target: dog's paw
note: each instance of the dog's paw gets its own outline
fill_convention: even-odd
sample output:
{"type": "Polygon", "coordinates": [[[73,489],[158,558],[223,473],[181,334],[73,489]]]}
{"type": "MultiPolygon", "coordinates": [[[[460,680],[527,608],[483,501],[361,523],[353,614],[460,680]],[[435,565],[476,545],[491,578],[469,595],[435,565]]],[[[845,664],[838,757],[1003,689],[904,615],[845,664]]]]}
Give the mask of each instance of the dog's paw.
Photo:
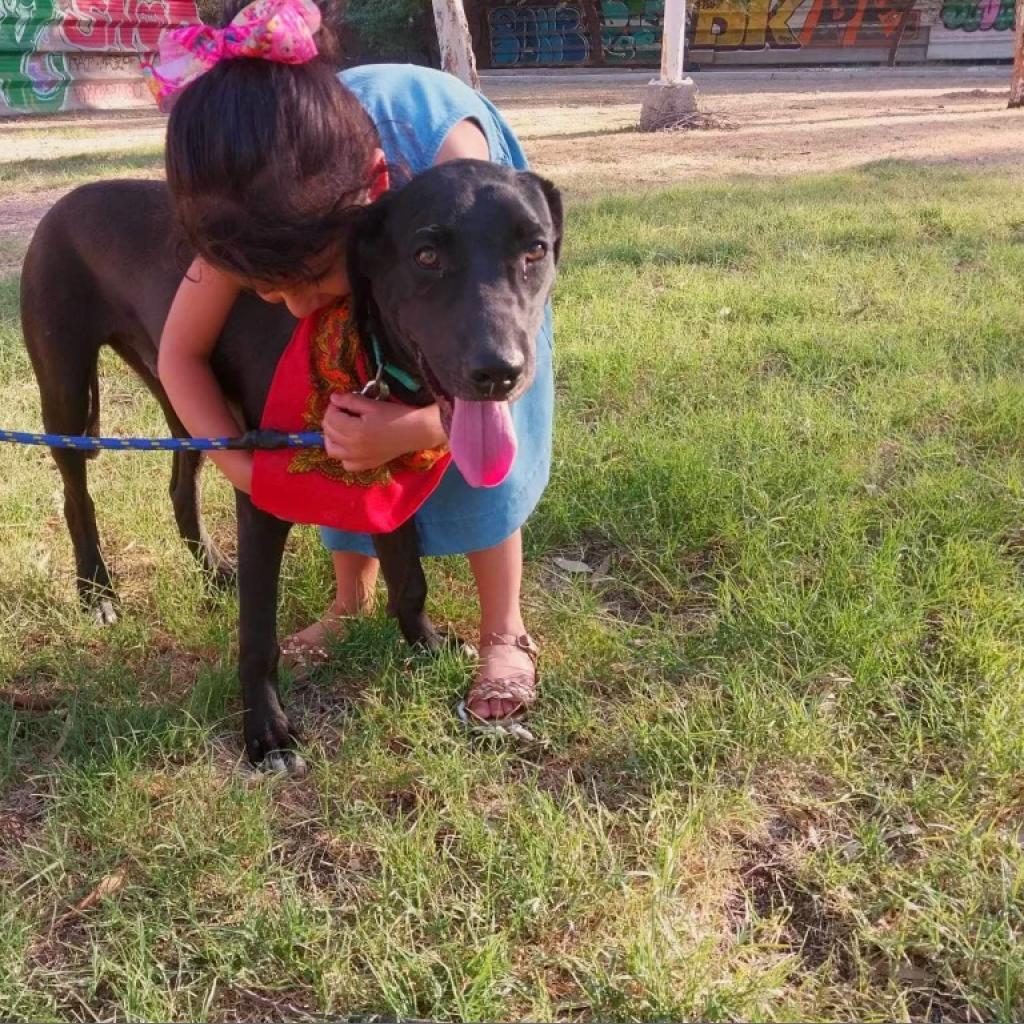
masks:
{"type": "Polygon", "coordinates": [[[431,655],[435,655],[439,654],[446,649],[446,638],[432,629],[428,632],[424,631],[412,641],[412,646],[431,655]]]}
{"type": "Polygon", "coordinates": [[[216,563],[208,568],[209,577],[212,585],[217,591],[231,591],[237,586],[237,571],[235,566],[231,561],[224,559],[219,559],[216,563]]]}
{"type": "Polygon", "coordinates": [[[301,778],[306,775],[307,767],[303,758],[296,752],[292,750],[271,751],[259,766],[264,772],[289,776],[293,778],[301,778]]]}
{"type": "Polygon", "coordinates": [[[91,608],[91,612],[93,620],[97,625],[104,626],[110,626],[115,625],[118,621],[118,616],[114,601],[109,598],[102,598],[95,602],[91,608]]]}
{"type": "Polygon", "coordinates": [[[306,764],[294,748],[301,738],[298,731],[283,711],[277,710],[262,714],[250,713],[246,716],[245,737],[246,756],[252,765],[265,771],[298,777],[306,773],[306,764]]]}
{"type": "Polygon", "coordinates": [[[447,627],[442,637],[444,648],[448,651],[464,658],[471,659],[476,659],[479,652],[475,646],[462,638],[453,628],[447,627]]]}

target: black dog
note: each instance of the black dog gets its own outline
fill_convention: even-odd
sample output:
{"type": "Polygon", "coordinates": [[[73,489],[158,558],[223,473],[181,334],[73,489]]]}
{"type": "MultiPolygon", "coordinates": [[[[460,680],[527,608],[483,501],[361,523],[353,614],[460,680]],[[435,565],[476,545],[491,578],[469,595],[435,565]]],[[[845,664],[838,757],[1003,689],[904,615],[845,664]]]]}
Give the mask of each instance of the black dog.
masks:
{"type": "MultiPolygon", "coordinates": [[[[360,327],[378,337],[387,360],[424,380],[432,395],[418,397],[395,388],[406,401],[438,401],[447,424],[454,403],[516,398],[532,383],[536,337],[553,280],[561,240],[562,212],[558,190],[536,175],[465,159],[433,168],[368,208],[352,230],[348,263],[360,327]]],[[[157,342],[187,259],[177,241],[167,190],[162,183],[121,181],[82,186],[59,201],[39,224],[23,264],[21,306],[23,333],[40,388],[44,429],[57,434],[99,433],[98,353],[103,344],[112,347],[143,380],[160,403],[174,436],[187,436],[156,376],[157,342]]],[[[276,762],[294,768],[296,732],[280,704],[277,687],[277,586],[289,524],[257,509],[247,495],[237,493],[238,577],[240,596],[240,661],[246,753],[255,765],[274,753],[276,762]]],[[[239,408],[247,429],[258,428],[274,371],[296,323],[283,308],[244,294],[236,305],[213,353],[212,366],[228,399],[239,408]]],[[[100,549],[93,503],[87,491],[85,453],[53,449],[64,484],[65,514],[74,547],[80,597],[107,622],[115,620],[113,586],[100,549]]],[[[409,642],[435,649],[442,643],[425,613],[426,586],[411,519],[405,527],[373,538],[389,593],[388,607],[409,642]]],[[[232,574],[205,534],[198,501],[199,455],[182,451],[173,455],[171,496],[179,532],[206,568],[225,579],[232,574]]]]}

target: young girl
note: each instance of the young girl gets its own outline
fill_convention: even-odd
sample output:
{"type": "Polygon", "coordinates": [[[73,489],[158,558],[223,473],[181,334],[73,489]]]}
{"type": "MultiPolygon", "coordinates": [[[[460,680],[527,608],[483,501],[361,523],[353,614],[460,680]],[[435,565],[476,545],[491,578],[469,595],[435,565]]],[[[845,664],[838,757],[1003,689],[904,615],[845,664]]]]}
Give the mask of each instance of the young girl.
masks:
{"type": "MultiPolygon", "coordinates": [[[[161,45],[161,62],[146,69],[163,106],[173,105],[167,136],[167,177],[179,219],[197,254],[173,301],[160,342],[159,375],[179,416],[193,436],[230,435],[242,432],[209,366],[213,345],[240,290],[249,289],[301,318],[350,293],[344,262],[346,232],[354,209],[369,202],[386,166],[393,187],[433,165],[468,156],[526,170],[527,161],[511,129],[489,101],[448,74],[413,66],[366,66],[335,74],[330,45],[313,0],[256,0],[247,6],[227,4],[228,27],[175,30],[161,45]]],[[[479,666],[465,702],[470,714],[484,721],[519,714],[536,699],[536,649],[523,624],[520,602],[522,566],[521,527],[545,488],[549,473],[553,392],[551,366],[552,339],[550,308],[538,341],[535,383],[511,408],[520,449],[508,478],[494,489],[470,488],[453,465],[414,519],[423,555],[467,553],[477,584],[481,609],[479,666]]],[[[352,472],[374,468],[406,453],[446,443],[437,407],[413,408],[337,393],[323,423],[327,452],[352,472]]],[[[370,536],[323,529],[320,535],[333,557],[336,597],[321,620],[284,642],[298,658],[320,651],[346,618],[370,609],[378,569],[370,536]]],[[[238,490],[251,492],[252,455],[224,451],[210,456],[238,490]]]]}

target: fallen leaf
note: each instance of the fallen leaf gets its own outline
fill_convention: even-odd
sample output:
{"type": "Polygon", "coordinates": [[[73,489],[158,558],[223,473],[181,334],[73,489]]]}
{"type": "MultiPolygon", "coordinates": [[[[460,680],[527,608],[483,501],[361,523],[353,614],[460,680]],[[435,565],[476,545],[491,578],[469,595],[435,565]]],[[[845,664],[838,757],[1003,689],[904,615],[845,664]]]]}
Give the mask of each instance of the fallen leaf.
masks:
{"type": "Polygon", "coordinates": [[[929,982],[931,978],[929,972],[921,968],[908,964],[904,964],[896,971],[896,979],[902,983],[908,985],[919,985],[929,982]]]}
{"type": "Polygon", "coordinates": [[[55,922],[54,929],[58,929],[62,927],[73,918],[80,915],[98,903],[101,899],[111,896],[122,888],[126,879],[125,872],[116,872],[106,876],[98,883],[94,889],[55,922]]]}
{"type": "Polygon", "coordinates": [[[553,560],[555,566],[567,572],[578,574],[587,574],[593,572],[592,567],[588,564],[581,561],[566,559],[556,556],[553,560]]]}

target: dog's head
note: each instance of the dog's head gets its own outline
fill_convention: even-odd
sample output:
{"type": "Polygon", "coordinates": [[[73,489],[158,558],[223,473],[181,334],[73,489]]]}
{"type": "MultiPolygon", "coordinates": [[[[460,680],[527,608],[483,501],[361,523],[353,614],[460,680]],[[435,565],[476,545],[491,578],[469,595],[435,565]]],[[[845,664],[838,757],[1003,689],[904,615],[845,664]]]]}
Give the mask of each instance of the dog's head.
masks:
{"type": "Polygon", "coordinates": [[[557,188],[536,175],[477,160],[457,160],[430,169],[368,208],[353,232],[347,263],[357,311],[370,309],[396,355],[415,366],[438,402],[458,465],[460,423],[472,421],[476,432],[508,430],[507,403],[517,399],[532,383],[536,362],[535,344],[554,279],[562,238],[562,206],[557,188]]]}

